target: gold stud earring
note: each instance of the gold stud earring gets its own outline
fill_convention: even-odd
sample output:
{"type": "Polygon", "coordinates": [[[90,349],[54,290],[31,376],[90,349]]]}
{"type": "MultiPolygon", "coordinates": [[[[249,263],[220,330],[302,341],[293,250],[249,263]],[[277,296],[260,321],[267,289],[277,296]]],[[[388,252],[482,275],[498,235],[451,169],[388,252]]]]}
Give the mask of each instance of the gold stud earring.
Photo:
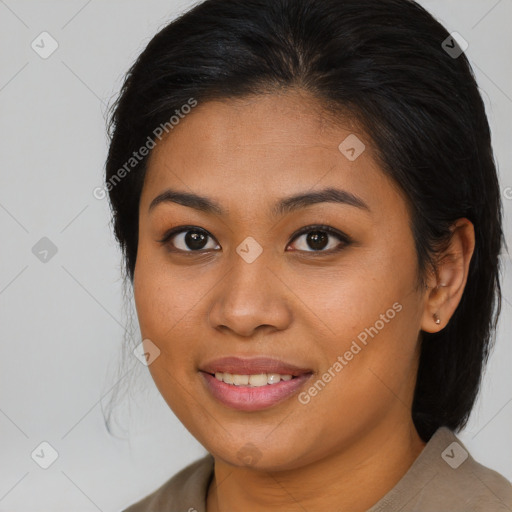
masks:
{"type": "Polygon", "coordinates": [[[437,313],[434,313],[433,316],[435,320],[436,325],[437,324],[441,324],[439,323],[441,322],[439,317],[437,313]]]}

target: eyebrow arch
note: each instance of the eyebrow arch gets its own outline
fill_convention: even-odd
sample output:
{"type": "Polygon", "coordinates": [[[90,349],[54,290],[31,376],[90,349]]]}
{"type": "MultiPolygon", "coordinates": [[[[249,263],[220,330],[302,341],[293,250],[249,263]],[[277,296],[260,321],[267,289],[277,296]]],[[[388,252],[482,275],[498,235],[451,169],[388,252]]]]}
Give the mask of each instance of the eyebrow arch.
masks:
{"type": "MultiPolygon", "coordinates": [[[[371,211],[368,205],[359,197],[347,191],[330,187],[316,192],[300,193],[280,200],[274,207],[272,213],[275,216],[283,215],[314,204],[326,202],[345,204],[369,211],[371,211]]],[[[227,213],[219,204],[209,198],[192,193],[178,191],[171,189],[167,189],[152,200],[148,211],[150,212],[158,205],[164,203],[177,203],[206,213],[210,213],[222,216],[227,213]]]]}

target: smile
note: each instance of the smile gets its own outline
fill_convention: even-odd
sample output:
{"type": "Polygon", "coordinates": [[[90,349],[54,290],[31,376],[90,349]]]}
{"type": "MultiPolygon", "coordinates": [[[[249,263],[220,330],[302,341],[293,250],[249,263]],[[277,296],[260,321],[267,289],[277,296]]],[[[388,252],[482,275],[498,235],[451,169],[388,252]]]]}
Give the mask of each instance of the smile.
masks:
{"type": "Polygon", "coordinates": [[[215,376],[216,379],[225,383],[237,386],[241,386],[258,387],[277,384],[281,381],[288,381],[295,377],[289,374],[266,373],[246,375],[217,372],[216,371],[215,376]]]}
{"type": "Polygon", "coordinates": [[[200,372],[207,391],[214,399],[229,408],[244,411],[256,411],[266,409],[276,405],[296,394],[303,388],[313,373],[307,373],[296,376],[285,374],[257,374],[249,375],[222,373],[212,374],[204,372],[200,372]]]}

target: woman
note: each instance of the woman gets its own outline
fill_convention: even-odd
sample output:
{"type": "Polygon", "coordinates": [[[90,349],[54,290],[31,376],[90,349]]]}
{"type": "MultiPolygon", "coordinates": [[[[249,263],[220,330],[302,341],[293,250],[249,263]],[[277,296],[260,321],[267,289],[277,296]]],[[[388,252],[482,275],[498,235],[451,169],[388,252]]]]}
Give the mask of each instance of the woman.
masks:
{"type": "Polygon", "coordinates": [[[133,285],[145,360],[158,389],[179,420],[209,452],[127,510],[132,512],[173,510],[208,511],[489,511],[512,510],[511,485],[505,478],[475,461],[454,434],[464,426],[473,406],[500,308],[499,255],[503,240],[500,195],[485,111],[459,36],[451,35],[420,6],[407,0],[206,0],[158,32],[130,70],[113,112],[106,177],[116,235],[125,256],[127,277],[133,285]]]}

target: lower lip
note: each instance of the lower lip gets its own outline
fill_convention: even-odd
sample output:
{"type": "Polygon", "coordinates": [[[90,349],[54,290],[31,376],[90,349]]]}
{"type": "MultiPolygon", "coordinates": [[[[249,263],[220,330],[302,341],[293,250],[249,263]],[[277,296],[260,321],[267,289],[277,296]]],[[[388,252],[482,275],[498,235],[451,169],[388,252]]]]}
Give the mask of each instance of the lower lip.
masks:
{"type": "Polygon", "coordinates": [[[298,376],[287,381],[282,380],[276,384],[272,384],[259,387],[237,386],[225,383],[219,380],[214,376],[208,373],[201,372],[209,390],[213,396],[226,406],[236,409],[246,411],[255,411],[268,408],[286,399],[297,392],[305,383],[311,377],[311,373],[298,376]]]}

